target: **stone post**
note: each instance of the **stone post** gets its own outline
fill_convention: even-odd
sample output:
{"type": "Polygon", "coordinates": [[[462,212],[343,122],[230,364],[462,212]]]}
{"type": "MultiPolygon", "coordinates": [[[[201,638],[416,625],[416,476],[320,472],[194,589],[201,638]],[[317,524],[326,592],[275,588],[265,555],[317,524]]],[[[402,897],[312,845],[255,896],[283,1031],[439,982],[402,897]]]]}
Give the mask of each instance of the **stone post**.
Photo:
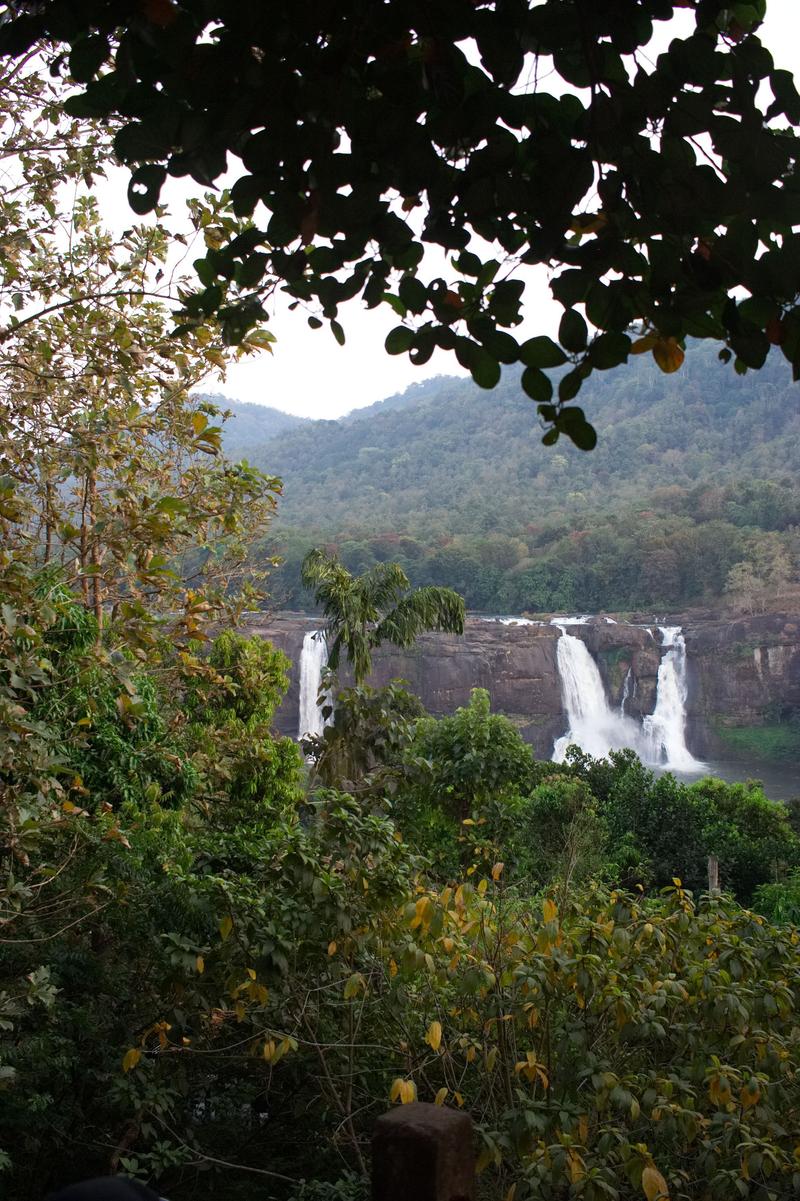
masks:
{"type": "Polygon", "coordinates": [[[372,1201],[473,1201],[475,1180],[472,1120],[467,1113],[427,1103],[414,1102],[397,1107],[377,1119],[372,1142],[372,1201]]]}
{"type": "Polygon", "coordinates": [[[715,893],[720,891],[719,880],[719,862],[717,857],[712,855],[708,859],[707,869],[708,873],[708,889],[709,893],[715,893]]]}

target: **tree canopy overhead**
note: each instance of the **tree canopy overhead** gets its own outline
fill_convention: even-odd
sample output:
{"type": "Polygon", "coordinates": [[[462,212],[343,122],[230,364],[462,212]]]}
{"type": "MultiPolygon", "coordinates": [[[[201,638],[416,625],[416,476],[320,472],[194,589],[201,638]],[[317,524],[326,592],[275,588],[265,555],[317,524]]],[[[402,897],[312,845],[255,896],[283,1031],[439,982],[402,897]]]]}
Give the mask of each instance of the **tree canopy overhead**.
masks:
{"type": "Polygon", "coordinates": [[[496,384],[502,363],[524,363],[523,388],[538,404],[551,443],[563,432],[588,449],[595,434],[573,401],[588,374],[623,363],[632,352],[651,351],[663,371],[679,368],[686,337],[715,339],[739,371],[761,367],[772,345],[779,345],[800,378],[800,236],[791,227],[796,217],[799,96],[789,72],[777,68],[756,34],[767,0],[731,4],[726,0],[387,0],[340,0],[297,7],[204,0],[46,0],[16,4],[0,31],[0,51],[17,56],[43,41],[56,45],[58,67],[84,86],[66,102],[72,116],[123,118],[114,140],[117,157],[132,168],[129,199],[139,214],[154,209],[169,174],[211,184],[240,159],[230,198],[237,215],[253,219],[252,229],[220,240],[196,265],[202,288],[186,300],[187,322],[217,312],[232,343],[266,315],[262,302],[277,282],[317,325],[325,317],[340,341],[339,308],[348,299],[390,303],[403,320],[387,338],[387,349],[424,364],[437,347],[452,351],[483,387],[496,384]],[[516,339],[526,283],[514,270],[539,263],[551,269],[551,289],[564,310],[557,338],[516,339]],[[653,60],[648,50],[657,24],[682,9],[690,29],[653,60]],[[430,278],[423,267],[426,244],[451,254],[444,276],[430,278]],[[555,392],[546,369],[563,367],[555,392]]]}

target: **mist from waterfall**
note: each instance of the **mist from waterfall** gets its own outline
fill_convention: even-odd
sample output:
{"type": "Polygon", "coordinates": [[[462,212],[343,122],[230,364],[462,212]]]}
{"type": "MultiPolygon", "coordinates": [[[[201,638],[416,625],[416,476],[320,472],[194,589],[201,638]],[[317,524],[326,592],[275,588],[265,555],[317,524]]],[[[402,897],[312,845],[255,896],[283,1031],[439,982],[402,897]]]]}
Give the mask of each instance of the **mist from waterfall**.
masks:
{"type": "Polygon", "coordinates": [[[622,702],[618,709],[610,707],[598,665],[582,640],[567,632],[566,625],[575,623],[567,619],[552,619],[561,632],[557,647],[557,662],[568,725],[568,731],[554,742],[553,761],[563,762],[568,745],[575,744],[594,758],[604,757],[609,751],[630,748],[648,765],[683,771],[701,771],[702,765],[689,753],[685,740],[687,682],[685,642],[680,627],[660,627],[664,652],[658,669],[656,702],[653,714],[643,717],[641,724],[623,712],[632,682],[635,689],[635,680],[629,670],[624,684],[622,702]]]}
{"type": "Polygon", "coordinates": [[[323,672],[328,662],[328,649],[324,631],[316,630],[304,634],[300,663],[298,739],[306,735],[321,735],[325,725],[318,699],[318,695],[323,672]]]}

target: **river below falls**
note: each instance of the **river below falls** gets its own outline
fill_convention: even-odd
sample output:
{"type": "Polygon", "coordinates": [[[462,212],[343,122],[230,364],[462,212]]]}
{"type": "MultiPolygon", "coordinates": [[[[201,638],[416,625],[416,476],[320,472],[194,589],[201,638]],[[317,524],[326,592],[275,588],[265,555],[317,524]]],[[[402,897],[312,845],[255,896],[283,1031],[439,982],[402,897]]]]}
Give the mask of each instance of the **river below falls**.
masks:
{"type": "Polygon", "coordinates": [[[703,762],[701,770],[689,772],[673,770],[672,774],[681,781],[691,783],[706,776],[713,776],[729,782],[743,782],[749,780],[757,780],[761,782],[765,793],[770,799],[786,801],[800,796],[800,765],[787,763],[783,764],[770,763],[758,760],[722,760],[708,759],[703,762]]]}

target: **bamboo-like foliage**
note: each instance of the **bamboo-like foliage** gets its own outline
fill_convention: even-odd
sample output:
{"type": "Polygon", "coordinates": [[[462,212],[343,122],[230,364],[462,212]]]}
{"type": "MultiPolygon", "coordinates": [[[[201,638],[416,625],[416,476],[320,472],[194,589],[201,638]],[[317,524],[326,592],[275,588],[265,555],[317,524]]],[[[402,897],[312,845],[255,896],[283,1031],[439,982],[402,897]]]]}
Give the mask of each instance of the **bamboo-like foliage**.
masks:
{"type": "Polygon", "coordinates": [[[378,564],[360,576],[353,576],[335,556],[316,548],[308,553],[302,565],[302,579],[305,586],[313,591],[316,602],[322,606],[329,650],[328,663],[332,671],[337,671],[343,649],[352,668],[356,683],[360,685],[371,672],[372,651],[385,642],[404,648],[411,646],[419,635],[427,630],[462,634],[464,621],[464,601],[454,590],[434,586],[412,589],[407,576],[396,563],[378,564]]]}

